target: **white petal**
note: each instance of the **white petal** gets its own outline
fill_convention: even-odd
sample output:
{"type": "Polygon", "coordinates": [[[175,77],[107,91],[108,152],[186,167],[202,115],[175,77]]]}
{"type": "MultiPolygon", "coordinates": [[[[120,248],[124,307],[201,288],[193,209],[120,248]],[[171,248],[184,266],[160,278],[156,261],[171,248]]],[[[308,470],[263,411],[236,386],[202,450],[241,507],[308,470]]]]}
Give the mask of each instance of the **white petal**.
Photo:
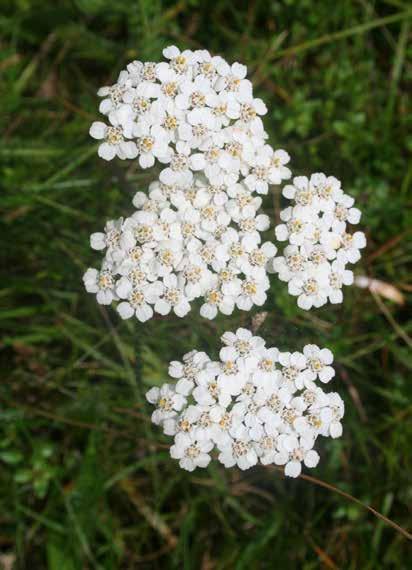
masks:
{"type": "Polygon", "coordinates": [[[92,137],[99,140],[104,138],[105,136],[106,131],[107,127],[103,122],[100,122],[96,121],[98,122],[93,122],[90,128],[89,133],[92,137]]]}
{"type": "Polygon", "coordinates": [[[206,165],[205,159],[203,154],[199,153],[195,154],[190,157],[190,164],[192,169],[195,170],[201,170],[205,168],[205,163],[206,165]]]}
{"type": "Polygon", "coordinates": [[[162,315],[166,315],[170,313],[171,307],[171,305],[162,299],[161,299],[156,302],[155,307],[154,307],[156,312],[162,315]]]}
{"type": "Polygon", "coordinates": [[[290,461],[286,464],[285,469],[285,475],[290,477],[295,478],[299,476],[301,472],[301,463],[298,461],[290,461]]]}
{"type": "Polygon", "coordinates": [[[151,318],[152,318],[153,314],[153,309],[147,304],[143,304],[142,306],[136,309],[136,316],[140,322],[145,322],[151,318]]]}
{"type": "Polygon", "coordinates": [[[318,463],[320,458],[318,453],[313,450],[311,450],[306,453],[304,460],[305,465],[310,468],[312,468],[316,467],[318,463]]]}
{"type": "Polygon", "coordinates": [[[98,250],[102,250],[106,247],[105,238],[105,234],[101,232],[95,232],[97,233],[93,233],[90,237],[90,244],[92,248],[93,249],[98,250]]]}
{"type": "Polygon", "coordinates": [[[115,146],[108,143],[104,143],[99,146],[98,151],[98,155],[105,160],[109,161],[113,159],[116,155],[116,148],[115,146]]]}
{"type": "Polygon", "coordinates": [[[122,319],[127,319],[131,318],[134,314],[134,310],[128,302],[122,302],[117,306],[117,310],[122,319]]]}

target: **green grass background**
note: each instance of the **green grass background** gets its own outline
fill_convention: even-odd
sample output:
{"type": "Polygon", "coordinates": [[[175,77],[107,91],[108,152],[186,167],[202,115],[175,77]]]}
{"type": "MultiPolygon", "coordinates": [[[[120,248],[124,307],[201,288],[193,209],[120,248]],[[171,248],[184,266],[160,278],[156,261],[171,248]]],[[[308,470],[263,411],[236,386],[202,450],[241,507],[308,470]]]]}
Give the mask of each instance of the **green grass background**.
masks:
{"type": "MultiPolygon", "coordinates": [[[[412,76],[411,3],[398,0],[169,1],[147,0],[2,0],[0,14],[0,76],[2,276],[1,282],[0,489],[0,566],[35,570],[132,569],[136,568],[219,569],[410,569],[411,553],[409,540],[356,504],[305,479],[284,480],[279,472],[259,467],[243,473],[213,464],[208,470],[191,474],[180,471],[167,454],[167,440],[150,422],[141,394],[150,386],[165,381],[168,361],[196,347],[216,354],[220,333],[249,323],[250,315],[239,313],[207,323],[193,311],[186,319],[155,319],[144,325],[120,321],[114,310],[101,308],[82,288],[81,276],[87,266],[99,264],[100,256],[88,248],[89,233],[102,229],[105,220],[128,213],[133,192],[144,189],[155,174],[118,161],[107,163],[97,158],[95,142],[88,135],[89,124],[98,117],[97,87],[112,83],[126,63],[136,58],[158,60],[164,46],[174,43],[183,48],[203,48],[247,64],[257,92],[270,108],[264,122],[273,145],[289,150],[295,175],[321,171],[338,176],[363,211],[362,228],[368,236],[368,248],[354,272],[381,280],[397,288],[406,300],[410,291],[407,206],[412,182],[410,89],[412,76]]],[[[405,528],[411,528],[412,483],[411,478],[411,325],[405,306],[364,289],[346,288],[344,305],[302,312],[275,276],[266,308],[268,315],[259,332],[272,345],[294,350],[311,341],[335,352],[337,375],[334,385],[347,406],[342,440],[320,442],[321,464],[310,474],[356,496],[405,528]]],[[[278,188],[266,199],[265,210],[276,220],[281,205],[278,188]]]]}

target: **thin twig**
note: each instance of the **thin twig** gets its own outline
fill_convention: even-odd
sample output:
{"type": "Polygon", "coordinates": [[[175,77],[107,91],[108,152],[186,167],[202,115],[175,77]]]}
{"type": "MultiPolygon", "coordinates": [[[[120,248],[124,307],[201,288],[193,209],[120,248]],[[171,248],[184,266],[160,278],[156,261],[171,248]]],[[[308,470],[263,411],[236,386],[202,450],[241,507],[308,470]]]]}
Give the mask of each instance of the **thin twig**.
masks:
{"type": "MultiPolygon", "coordinates": [[[[372,507],[364,503],[355,497],[336,487],[328,483],[309,475],[301,474],[298,478],[306,480],[314,484],[332,491],[342,496],[348,500],[362,507],[372,513],[376,517],[383,521],[409,540],[412,540],[412,534],[390,519],[372,507]]],[[[282,467],[274,466],[270,466],[269,469],[275,469],[284,475],[284,471],[282,467]]]]}

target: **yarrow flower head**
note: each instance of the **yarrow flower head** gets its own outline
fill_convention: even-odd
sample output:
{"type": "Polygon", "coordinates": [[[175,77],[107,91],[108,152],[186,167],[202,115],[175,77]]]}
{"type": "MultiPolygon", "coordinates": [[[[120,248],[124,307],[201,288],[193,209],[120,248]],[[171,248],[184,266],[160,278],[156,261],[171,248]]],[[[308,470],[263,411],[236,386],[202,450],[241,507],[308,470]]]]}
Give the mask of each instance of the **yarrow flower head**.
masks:
{"type": "Polygon", "coordinates": [[[163,51],[165,61],[159,63],[134,61],[123,70],[114,85],[101,88],[97,93],[103,98],[99,109],[107,118],[108,123],[94,122],[90,130],[91,136],[101,141],[98,152],[103,159],[136,159],[142,169],[150,167],[157,161],[165,165],[157,181],[149,186],[149,196],[139,191],[133,201],[136,211],[129,217],[107,222],[105,231],[91,235],[91,248],[106,252],[101,270],[89,269],[84,276],[86,290],[95,294],[99,303],[109,304],[114,301],[121,318],[137,317],[141,322],[150,319],[155,313],[166,315],[172,312],[181,317],[189,313],[193,299],[202,299],[200,314],[211,320],[220,312],[228,316],[234,309],[249,310],[264,303],[269,285],[267,271],[277,251],[272,243],[263,241],[261,233],[269,228],[269,218],[260,212],[262,200],[259,194],[268,194],[269,184],[278,184],[292,176],[287,165],[290,159],[286,151],[268,146],[261,118],[267,111],[264,101],[254,97],[251,83],[247,78],[247,68],[239,63],[229,64],[222,57],[212,56],[205,50],[190,51],[171,46],[163,51]]]}
{"type": "Polygon", "coordinates": [[[279,214],[282,222],[274,229],[277,240],[289,242],[282,254],[274,259],[272,268],[282,281],[288,282],[288,290],[291,295],[297,296],[298,307],[307,310],[325,305],[328,301],[334,304],[343,302],[342,285],[351,285],[354,279],[352,270],[347,269],[347,265],[355,263],[360,259],[360,250],[366,246],[366,237],[360,230],[352,234],[348,232],[348,224],[357,224],[361,216],[360,211],[354,207],[354,199],[343,192],[340,181],[333,177],[318,172],[309,178],[303,176],[295,177],[292,184],[284,187],[283,195],[293,203],[279,214]]]}
{"type": "Polygon", "coordinates": [[[94,249],[106,251],[101,271],[89,270],[84,279],[87,290],[96,294],[99,303],[118,302],[118,312],[124,318],[135,316],[142,321],[150,319],[154,313],[186,316],[195,298],[204,299],[200,311],[203,317],[213,319],[218,313],[231,314],[235,307],[245,310],[264,304],[269,286],[268,271],[273,271],[288,284],[288,292],[297,298],[298,307],[307,310],[343,300],[342,287],[353,283],[353,273],[347,266],[358,261],[366,241],[363,232],[348,233],[348,224],[358,224],[361,214],[336,178],[318,172],[310,177],[298,176],[283,189],[283,195],[292,202],[280,215],[282,223],[275,228],[276,239],[288,242],[281,255],[275,258],[276,248],[271,242],[262,243],[261,233],[269,228],[269,218],[260,212],[263,195],[268,193],[270,185],[277,185],[291,178],[288,152],[270,147],[262,120],[268,109],[263,101],[254,96],[252,83],[247,78],[247,67],[239,63],[231,64],[205,50],[180,50],[174,45],[163,50],[164,62],[133,61],[120,73],[116,84],[100,88],[97,94],[103,98],[98,109],[108,120],[93,122],[89,134],[100,141],[98,153],[104,159],[136,160],[141,168],[150,168],[157,162],[163,165],[158,181],[150,186],[149,197],[139,192],[133,201],[137,211],[129,218],[108,222],[104,232],[92,234],[91,244],[94,249]]]}
{"type": "Polygon", "coordinates": [[[263,241],[261,232],[269,228],[269,217],[259,213],[261,199],[253,196],[244,184],[239,181],[228,188],[224,185],[214,186],[202,175],[196,174],[188,187],[178,184],[166,185],[159,180],[151,184],[148,195],[138,191],[133,200],[136,210],[130,217],[107,222],[104,232],[93,233],[90,240],[93,249],[105,252],[101,270],[88,269],[83,278],[87,291],[96,294],[97,302],[105,304],[117,303],[117,311],[123,319],[135,317],[144,323],[156,313],[166,315],[172,312],[182,318],[190,311],[192,300],[201,299],[200,314],[211,320],[220,312],[229,316],[237,306],[240,310],[250,310],[253,305],[261,306],[265,301],[269,284],[267,269],[277,251],[272,243],[263,241]]]}
{"type": "Polygon", "coordinates": [[[296,478],[301,473],[302,463],[309,468],[317,467],[319,455],[314,446],[319,436],[336,438],[341,436],[344,403],[337,393],[323,391],[317,380],[324,384],[330,382],[334,375],[332,366],[333,356],[330,350],[311,345],[304,346],[303,352],[281,352],[276,348],[267,348],[264,340],[245,329],[228,332],[221,337],[223,345],[217,361],[213,361],[203,352],[193,351],[185,355],[182,362],[170,362],[169,373],[174,382],[150,389],[145,397],[156,407],[151,420],[163,428],[164,433],[175,438],[169,452],[184,470],[192,471],[198,467],[207,467],[213,457],[226,467],[238,466],[242,471],[260,463],[264,465],[272,464],[284,466],[285,475],[296,478]]]}
{"type": "MultiPolygon", "coordinates": [[[[254,95],[246,66],[236,62],[232,64],[204,50],[182,50],[172,45],[164,50],[162,63],[133,61],[120,74],[115,84],[99,88],[100,110],[106,120],[92,123],[89,134],[99,142],[98,155],[106,160],[134,160],[143,170],[161,164],[159,179],[151,183],[147,192],[137,192],[133,199],[134,212],[130,216],[108,221],[103,231],[91,234],[90,246],[104,255],[100,269],[88,268],[83,277],[85,288],[103,305],[115,304],[121,319],[136,318],[143,323],[157,314],[183,317],[191,311],[193,301],[200,300],[200,315],[211,320],[219,313],[230,315],[236,308],[246,311],[265,303],[269,286],[268,272],[276,272],[303,310],[343,301],[342,287],[353,282],[353,272],[346,267],[357,262],[366,243],[363,232],[349,233],[348,226],[359,222],[361,214],[336,178],[319,173],[295,177],[282,191],[291,204],[280,213],[281,223],[275,229],[276,239],[288,243],[279,257],[275,245],[262,236],[270,226],[269,217],[261,212],[262,195],[268,194],[270,185],[278,185],[292,177],[288,152],[270,147],[261,118],[268,112],[265,103],[254,95]]],[[[173,439],[169,454],[185,469],[206,468],[213,457],[226,467],[250,468],[258,463],[283,466],[286,476],[298,477],[303,465],[313,469],[320,459],[314,447],[318,437],[341,437],[344,403],[337,393],[323,391],[323,384],[329,383],[334,375],[332,351],[307,344],[301,352],[282,352],[245,329],[224,333],[218,361],[212,361],[207,354],[195,350],[169,365],[170,382],[148,390],[147,399],[155,407],[151,420],[173,439]]]]}
{"type": "Polygon", "coordinates": [[[115,85],[100,88],[97,94],[103,98],[98,110],[107,117],[107,122],[95,121],[90,128],[90,135],[101,142],[98,150],[99,156],[106,160],[116,158],[137,160],[141,168],[149,168],[157,161],[165,165],[159,179],[166,184],[191,184],[195,172],[202,170],[211,184],[233,183],[244,177],[248,189],[267,194],[269,184],[278,184],[292,175],[287,166],[290,156],[283,150],[274,151],[266,142],[268,136],[264,130],[261,117],[268,112],[263,100],[254,97],[251,82],[246,78],[247,67],[238,63],[228,64],[221,56],[212,56],[205,50],[181,51],[174,45],[163,50],[165,61],[159,63],[134,61],[122,70],[115,85]]]}

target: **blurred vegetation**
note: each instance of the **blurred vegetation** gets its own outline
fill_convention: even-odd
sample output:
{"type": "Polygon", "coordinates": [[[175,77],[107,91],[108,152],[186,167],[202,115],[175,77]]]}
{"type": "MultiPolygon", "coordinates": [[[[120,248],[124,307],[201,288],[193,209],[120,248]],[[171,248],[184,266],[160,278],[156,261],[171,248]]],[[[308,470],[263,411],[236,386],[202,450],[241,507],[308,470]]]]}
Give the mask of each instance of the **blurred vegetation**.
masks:
{"type": "MultiPolygon", "coordinates": [[[[369,245],[356,271],[395,286],[397,303],[387,298],[387,287],[374,294],[354,287],[346,290],[344,305],[303,313],[275,277],[265,310],[269,313],[258,334],[282,348],[300,348],[308,341],[330,347],[336,355],[337,376],[334,387],[347,402],[344,438],[319,445],[323,461],[311,474],[355,496],[406,528],[411,527],[412,484],[410,355],[412,326],[404,307],[412,289],[407,270],[412,257],[408,242],[408,199],[412,182],[412,120],[409,96],[412,85],[412,10],[408,0],[289,0],[209,1],[193,0],[1,0],[0,24],[1,224],[2,228],[1,359],[3,375],[0,391],[0,563],[4,568],[64,570],[158,568],[199,569],[403,569],[410,568],[409,540],[364,509],[305,479],[284,480],[277,471],[257,467],[245,473],[212,465],[205,472],[185,473],[168,457],[166,439],[150,423],[142,395],[147,386],[165,381],[168,361],[195,347],[215,352],[217,335],[250,321],[243,312],[208,323],[193,312],[187,319],[156,319],[143,326],[121,321],[113,310],[100,307],[82,288],[82,271],[100,260],[88,247],[89,234],[100,229],[106,220],[129,212],[132,193],[147,186],[154,174],[117,161],[102,163],[87,130],[97,115],[97,87],[114,82],[119,70],[132,59],[159,59],[162,48],[171,43],[190,48],[202,47],[247,64],[259,95],[270,107],[265,122],[274,146],[286,148],[293,157],[292,167],[297,175],[320,171],[336,175],[361,207],[369,245]],[[135,368],[142,367],[143,387],[135,368]]],[[[277,190],[264,206],[276,220],[281,202],[277,190]]]]}

